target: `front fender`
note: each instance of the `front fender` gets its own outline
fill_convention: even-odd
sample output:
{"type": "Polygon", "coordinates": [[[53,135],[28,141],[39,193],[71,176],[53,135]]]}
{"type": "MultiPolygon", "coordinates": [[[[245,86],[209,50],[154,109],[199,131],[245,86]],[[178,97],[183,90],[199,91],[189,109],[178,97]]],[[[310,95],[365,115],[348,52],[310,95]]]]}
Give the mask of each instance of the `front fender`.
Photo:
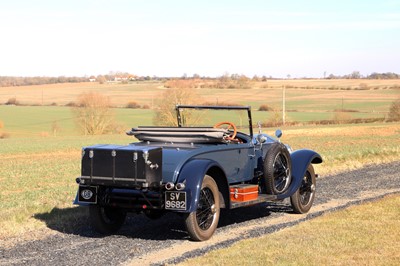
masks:
{"type": "Polygon", "coordinates": [[[186,163],[182,168],[178,177],[177,183],[185,183],[185,190],[187,194],[187,210],[184,212],[192,212],[196,210],[200,194],[201,188],[202,183],[205,175],[210,168],[215,166],[222,169],[220,165],[216,162],[211,160],[203,159],[195,159],[186,163]]]}
{"type": "Polygon", "coordinates": [[[277,195],[277,199],[283,199],[289,197],[295,193],[300,186],[307,169],[310,163],[314,164],[318,164],[323,162],[322,158],[319,154],[311,150],[303,149],[301,150],[297,150],[290,154],[292,163],[292,182],[288,190],[284,194],[277,195]]]}

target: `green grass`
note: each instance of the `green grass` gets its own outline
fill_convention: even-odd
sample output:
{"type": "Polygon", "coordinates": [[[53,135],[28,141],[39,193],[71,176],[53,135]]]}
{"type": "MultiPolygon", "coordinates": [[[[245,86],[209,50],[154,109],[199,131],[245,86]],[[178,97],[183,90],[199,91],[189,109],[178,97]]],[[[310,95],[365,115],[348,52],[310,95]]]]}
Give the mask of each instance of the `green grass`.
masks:
{"type": "MultiPolygon", "coordinates": [[[[74,199],[77,187],[74,180],[80,173],[80,163],[81,147],[94,144],[108,143],[123,144],[135,141],[132,137],[122,134],[118,135],[86,136],[59,136],[0,139],[0,210],[0,239],[21,234],[28,231],[44,227],[50,221],[57,226],[67,227],[76,226],[67,221],[77,221],[83,216],[82,212],[67,211],[73,209],[72,200],[74,199]],[[46,223],[36,217],[46,217],[46,223]]],[[[381,163],[400,160],[400,125],[391,123],[373,124],[297,127],[284,128],[283,142],[289,144],[295,149],[306,148],[313,149],[320,153],[324,159],[324,163],[316,166],[316,172],[323,176],[332,173],[359,168],[367,164],[381,163]]],[[[274,129],[264,129],[264,133],[273,134],[274,129]]]]}
{"type": "Polygon", "coordinates": [[[94,144],[105,143],[116,143],[116,144],[133,142],[135,139],[124,134],[118,135],[108,135],[86,136],[59,136],[55,137],[51,136],[47,137],[41,137],[33,136],[29,138],[12,138],[0,140],[0,153],[3,155],[20,155],[39,154],[49,152],[53,153],[60,152],[80,151],[81,147],[94,144]]]}
{"type": "MultiPolygon", "coordinates": [[[[0,121],[3,121],[4,127],[0,132],[7,132],[10,136],[10,138],[21,137],[41,136],[45,137],[54,135],[53,127],[55,123],[58,129],[55,133],[56,136],[75,136],[80,134],[76,126],[71,108],[67,107],[47,106],[10,106],[0,105],[0,121]]],[[[140,109],[112,108],[117,123],[121,124],[121,127],[127,130],[140,125],[153,125],[154,111],[149,109],[140,109]]],[[[223,121],[229,121],[233,122],[239,126],[248,127],[247,117],[247,113],[243,111],[206,111],[203,121],[204,125],[213,125],[218,122],[223,121]]],[[[286,112],[286,121],[308,122],[323,120],[333,120],[334,112],[298,111],[300,112],[286,112]]],[[[265,123],[275,115],[273,112],[265,112],[254,110],[252,111],[253,125],[258,121],[265,123]]],[[[383,118],[385,114],[377,113],[348,113],[350,118],[383,118]]],[[[278,112],[279,117],[282,112],[278,112]]]]}
{"type": "Polygon", "coordinates": [[[324,163],[320,165],[316,165],[317,172],[324,175],[331,173],[336,173],[359,168],[365,165],[383,163],[398,160],[400,159],[400,125],[396,123],[378,123],[376,124],[365,124],[318,126],[308,126],[297,128],[288,128],[283,131],[284,135],[282,141],[291,145],[294,149],[307,148],[312,149],[320,153],[323,157],[324,163]]]}
{"type": "Polygon", "coordinates": [[[379,201],[351,207],[345,210],[329,214],[284,230],[262,237],[240,241],[231,247],[213,251],[201,257],[189,260],[179,265],[231,265],[233,261],[235,265],[398,265],[400,258],[400,233],[398,229],[400,222],[400,195],[385,198],[379,201]]]}
{"type": "MultiPolygon", "coordinates": [[[[348,114],[353,118],[382,118],[386,116],[392,102],[400,96],[400,89],[386,89],[359,91],[351,90],[342,91],[322,89],[297,89],[296,86],[307,84],[336,84],[347,83],[358,86],[361,81],[347,80],[336,81],[322,80],[274,80],[264,83],[254,83],[252,89],[215,89],[209,88],[195,89],[200,96],[199,103],[203,101],[214,103],[233,103],[253,106],[253,122],[260,121],[265,122],[275,114],[268,112],[256,112],[259,106],[264,103],[277,110],[282,110],[282,85],[294,83],[294,88],[286,89],[286,110],[297,110],[287,113],[288,121],[297,122],[304,122],[333,119],[333,110],[341,108],[358,111],[348,114]],[[274,88],[262,88],[268,84],[274,88]]],[[[129,101],[134,101],[141,105],[155,106],[163,93],[166,91],[162,82],[137,82],[128,84],[109,84],[87,83],[13,87],[2,88],[0,92],[0,103],[5,103],[9,98],[14,97],[23,104],[41,104],[42,100],[44,104],[55,103],[61,106],[13,106],[0,105],[0,121],[4,124],[4,128],[0,130],[0,134],[4,132],[8,133],[10,137],[42,136],[53,135],[54,124],[59,129],[56,134],[62,136],[70,136],[79,134],[70,108],[62,106],[69,102],[77,100],[79,94],[90,91],[100,93],[110,98],[112,104],[119,107],[124,107],[129,101]]],[[[153,121],[154,111],[150,109],[131,109],[115,108],[116,122],[127,128],[139,125],[152,125],[153,121]]],[[[216,115],[216,118],[241,124],[240,118],[236,119],[237,115],[216,115]]],[[[388,86],[388,81],[372,81],[365,81],[373,86],[384,87],[388,86]]],[[[398,80],[390,82],[397,84],[398,80]]]]}
{"type": "MultiPolygon", "coordinates": [[[[121,144],[132,142],[133,138],[121,135],[111,135],[107,136],[52,137],[43,138],[35,137],[28,139],[1,139],[0,153],[2,156],[0,162],[0,210],[0,239],[9,236],[17,235],[28,231],[43,227],[45,223],[33,217],[46,213],[50,214],[55,209],[73,208],[72,202],[75,196],[76,190],[75,178],[80,174],[80,155],[82,146],[101,143],[112,143],[121,144]]],[[[49,221],[55,218],[60,225],[65,217],[60,220],[56,217],[49,217],[49,221]]],[[[75,226],[67,222],[65,226],[75,226]]],[[[81,215],[79,211],[74,219],[81,215]]]]}
{"type": "Polygon", "coordinates": [[[40,132],[51,132],[53,123],[56,122],[60,128],[62,135],[70,135],[75,132],[75,128],[71,113],[69,108],[63,107],[37,106],[4,106],[0,106],[0,120],[3,121],[4,125],[3,131],[8,132],[13,137],[31,135],[39,135],[40,132]]]}
{"type": "MultiPolygon", "coordinates": [[[[55,134],[59,136],[75,136],[80,134],[76,126],[71,108],[67,107],[47,106],[10,106],[2,105],[0,108],[0,121],[4,123],[4,128],[0,130],[0,134],[2,131],[9,133],[11,138],[17,137],[38,136],[44,136],[53,135],[53,124],[56,123],[59,129],[55,134]]],[[[127,130],[135,126],[152,124],[153,115],[154,111],[147,109],[138,109],[112,108],[117,122],[122,124],[127,130]]]]}

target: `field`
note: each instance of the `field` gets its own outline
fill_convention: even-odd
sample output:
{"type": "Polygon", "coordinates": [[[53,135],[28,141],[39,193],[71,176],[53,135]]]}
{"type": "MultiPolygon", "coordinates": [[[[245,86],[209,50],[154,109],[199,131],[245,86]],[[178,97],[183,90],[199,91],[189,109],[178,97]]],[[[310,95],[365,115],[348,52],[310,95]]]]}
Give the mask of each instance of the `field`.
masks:
{"type": "MultiPolygon", "coordinates": [[[[81,223],[86,214],[71,204],[76,192],[75,178],[80,174],[80,150],[82,146],[100,143],[111,143],[122,144],[132,142],[132,138],[124,134],[93,136],[82,136],[76,128],[70,107],[63,106],[77,99],[78,94],[89,91],[96,91],[109,96],[116,108],[113,108],[117,122],[127,129],[140,125],[151,125],[154,114],[153,109],[135,109],[121,108],[131,101],[154,108],[165,89],[162,82],[143,82],[128,84],[98,84],[90,83],[0,88],[0,104],[4,103],[14,96],[22,105],[0,105],[0,118],[1,124],[0,133],[7,133],[8,137],[0,140],[0,210],[0,240],[22,235],[29,237],[47,229],[48,224],[55,224],[58,229],[69,228],[81,223]]],[[[272,80],[265,83],[259,82],[249,89],[196,89],[204,101],[219,103],[236,103],[253,106],[253,121],[264,121],[273,116],[274,112],[257,111],[260,105],[267,104],[280,111],[282,100],[282,87],[286,85],[286,114],[289,121],[308,122],[328,119],[333,119],[334,111],[344,109],[353,111],[346,113],[353,118],[385,118],[392,102],[400,96],[399,80],[377,81],[343,80],[345,81],[311,80],[302,81],[298,80],[276,81],[272,80]],[[360,89],[361,82],[367,83],[360,89]]],[[[305,123],[290,127],[283,127],[284,134],[282,141],[291,145],[294,149],[309,148],[317,151],[324,157],[325,163],[317,166],[316,171],[322,176],[358,168],[370,164],[375,164],[400,160],[400,123],[383,123],[328,125],[317,125],[305,123]]],[[[209,113],[205,123],[212,123],[237,117],[233,122],[244,126],[247,122],[244,116],[236,114],[225,116],[209,113]]],[[[275,128],[263,128],[263,132],[273,134],[275,128]]]]}
{"type": "MultiPolygon", "coordinates": [[[[265,82],[253,82],[250,89],[225,89],[201,88],[195,90],[207,101],[224,102],[230,102],[249,105],[256,109],[262,104],[280,105],[282,98],[282,88],[286,87],[286,97],[289,104],[287,109],[307,109],[311,106],[313,111],[320,109],[324,111],[342,108],[342,99],[344,109],[354,109],[351,107],[364,106],[360,111],[372,111],[373,107],[377,111],[387,111],[387,109],[380,109],[389,101],[399,96],[400,80],[269,80],[265,82]],[[300,101],[302,108],[292,108],[297,106],[300,101]],[[317,108],[312,104],[320,102],[317,108]],[[371,109],[366,107],[371,104],[371,109]],[[295,106],[291,107],[290,102],[295,106]]],[[[147,82],[136,82],[127,84],[109,83],[104,84],[92,83],[81,83],[59,84],[0,88],[0,104],[7,102],[11,98],[16,98],[21,104],[38,105],[65,105],[76,100],[77,96],[88,91],[98,92],[110,97],[113,105],[121,107],[126,105],[130,101],[135,101],[140,104],[154,107],[157,100],[166,89],[162,81],[149,81],[147,82]]]]}
{"type": "Polygon", "coordinates": [[[400,214],[400,195],[387,197],[377,202],[371,202],[358,206],[354,206],[342,211],[325,215],[305,223],[263,237],[241,241],[231,247],[211,252],[201,257],[189,260],[178,265],[231,265],[233,260],[237,265],[398,265],[400,258],[398,251],[400,247],[398,226],[400,214]]]}
{"type": "MultiPolygon", "coordinates": [[[[274,117],[281,117],[283,87],[285,87],[286,122],[308,123],[312,121],[334,120],[338,110],[345,110],[345,119],[368,118],[375,118],[383,120],[387,116],[391,103],[400,96],[400,80],[270,80],[266,82],[254,82],[250,89],[227,89],[201,88],[195,89],[200,96],[199,102],[205,102],[219,104],[235,104],[250,105],[253,110],[253,121],[266,122],[274,117]],[[259,106],[265,104],[276,111],[268,112],[257,111],[259,106]]],[[[161,80],[152,82],[138,82],[127,84],[109,84],[87,83],[46,85],[36,86],[6,87],[0,88],[0,104],[4,104],[13,97],[19,102],[19,106],[9,105],[0,105],[0,120],[4,127],[0,132],[7,132],[9,137],[43,136],[55,135],[64,136],[79,135],[70,107],[66,107],[67,103],[76,102],[78,95],[87,92],[97,92],[109,97],[113,106],[118,107],[113,109],[118,123],[124,128],[128,129],[138,125],[149,125],[153,124],[154,108],[166,90],[161,80]],[[121,108],[133,101],[142,106],[147,105],[150,109],[135,109],[121,108]]],[[[223,120],[229,120],[238,115],[224,117],[216,117],[223,120]]],[[[243,125],[240,117],[235,123],[243,125]]]]}
{"type": "MultiPolygon", "coordinates": [[[[76,185],[74,179],[80,174],[80,150],[82,146],[100,143],[110,143],[123,144],[132,141],[131,137],[123,135],[105,135],[101,136],[77,136],[49,137],[11,138],[1,140],[0,152],[1,156],[0,167],[0,207],[2,211],[0,215],[0,239],[18,235],[24,232],[31,231],[47,226],[39,217],[46,215],[48,222],[56,223],[59,228],[75,226],[72,221],[79,221],[84,215],[80,212],[75,212],[72,203],[76,190],[76,185]],[[72,210],[68,212],[62,212],[64,216],[60,216],[59,209],[72,210]],[[65,217],[68,213],[72,217],[65,217]]],[[[393,123],[385,123],[383,124],[338,125],[333,126],[293,128],[284,130],[283,142],[288,143],[295,149],[302,148],[314,149],[322,155],[325,161],[323,165],[317,165],[316,172],[322,176],[347,170],[359,168],[367,164],[382,163],[400,160],[400,125],[393,123]]],[[[274,133],[268,129],[267,133],[274,133]]]]}

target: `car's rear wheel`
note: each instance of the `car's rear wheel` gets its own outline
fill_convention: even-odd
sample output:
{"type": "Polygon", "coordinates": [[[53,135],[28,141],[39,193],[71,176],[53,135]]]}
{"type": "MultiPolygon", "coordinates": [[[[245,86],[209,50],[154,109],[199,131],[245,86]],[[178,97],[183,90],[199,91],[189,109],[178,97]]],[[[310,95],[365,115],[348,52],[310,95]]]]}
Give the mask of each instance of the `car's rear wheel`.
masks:
{"type": "Polygon", "coordinates": [[[97,205],[91,205],[89,208],[89,217],[90,223],[93,229],[102,234],[110,234],[114,233],[118,231],[125,221],[126,217],[126,212],[118,208],[114,208],[97,205]]]}
{"type": "Polygon", "coordinates": [[[315,197],[316,183],[316,178],[313,166],[310,164],[304,176],[301,184],[299,188],[290,198],[291,202],[294,212],[298,214],[307,213],[310,209],[313,203],[315,197]]]}
{"type": "Polygon", "coordinates": [[[273,143],[267,152],[264,161],[264,179],[265,187],[267,194],[271,194],[275,195],[284,193],[288,189],[292,179],[291,172],[291,158],[289,153],[287,149],[283,144],[279,143],[273,143]]]}
{"type": "Polygon", "coordinates": [[[186,215],[185,220],[185,224],[188,232],[191,238],[196,241],[203,241],[208,239],[212,236],[216,229],[218,224],[220,213],[220,203],[218,186],[214,180],[211,176],[206,175],[203,180],[201,188],[200,195],[197,208],[196,210],[186,215]]]}

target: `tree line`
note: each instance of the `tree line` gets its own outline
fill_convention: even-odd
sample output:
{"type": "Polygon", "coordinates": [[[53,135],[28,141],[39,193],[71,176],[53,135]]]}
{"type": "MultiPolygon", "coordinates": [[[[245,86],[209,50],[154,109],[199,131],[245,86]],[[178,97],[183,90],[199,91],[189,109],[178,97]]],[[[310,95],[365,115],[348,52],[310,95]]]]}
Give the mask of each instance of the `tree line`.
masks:
{"type": "MultiPolygon", "coordinates": [[[[217,80],[226,83],[229,81],[234,81],[238,83],[242,86],[246,87],[248,81],[252,80],[255,81],[266,81],[269,79],[279,79],[271,76],[267,77],[265,75],[260,77],[260,76],[255,75],[251,78],[241,74],[232,74],[230,75],[226,73],[218,77],[206,77],[195,74],[191,77],[185,74],[181,77],[166,77],[148,76],[142,77],[130,74],[126,72],[111,72],[105,75],[79,77],[75,76],[69,77],[64,76],[54,77],[27,77],[5,76],[0,76],[0,87],[17,86],[42,85],[45,84],[68,83],[88,82],[90,79],[102,83],[115,80],[116,77],[129,77],[139,81],[144,80],[172,80],[176,79],[189,80],[193,79],[208,80],[217,80]]],[[[326,75],[325,71],[323,79],[400,79],[400,74],[394,73],[393,72],[379,73],[375,72],[368,75],[364,76],[358,71],[353,71],[352,73],[345,75],[333,75],[335,74],[326,75]]],[[[289,80],[291,75],[286,75],[289,80]]],[[[309,78],[303,77],[307,79],[309,78]]]]}
{"type": "Polygon", "coordinates": [[[341,75],[343,76],[331,74],[328,76],[324,78],[329,79],[399,79],[400,77],[400,75],[396,73],[391,72],[381,73],[374,72],[369,75],[364,76],[358,71],[353,71],[352,73],[345,75],[341,75]]]}
{"type": "Polygon", "coordinates": [[[0,76],[0,87],[17,86],[38,85],[48,84],[65,83],[71,83],[84,82],[88,81],[88,78],[84,77],[67,77],[63,76],[57,77],[24,77],[4,76],[0,76]]]}

